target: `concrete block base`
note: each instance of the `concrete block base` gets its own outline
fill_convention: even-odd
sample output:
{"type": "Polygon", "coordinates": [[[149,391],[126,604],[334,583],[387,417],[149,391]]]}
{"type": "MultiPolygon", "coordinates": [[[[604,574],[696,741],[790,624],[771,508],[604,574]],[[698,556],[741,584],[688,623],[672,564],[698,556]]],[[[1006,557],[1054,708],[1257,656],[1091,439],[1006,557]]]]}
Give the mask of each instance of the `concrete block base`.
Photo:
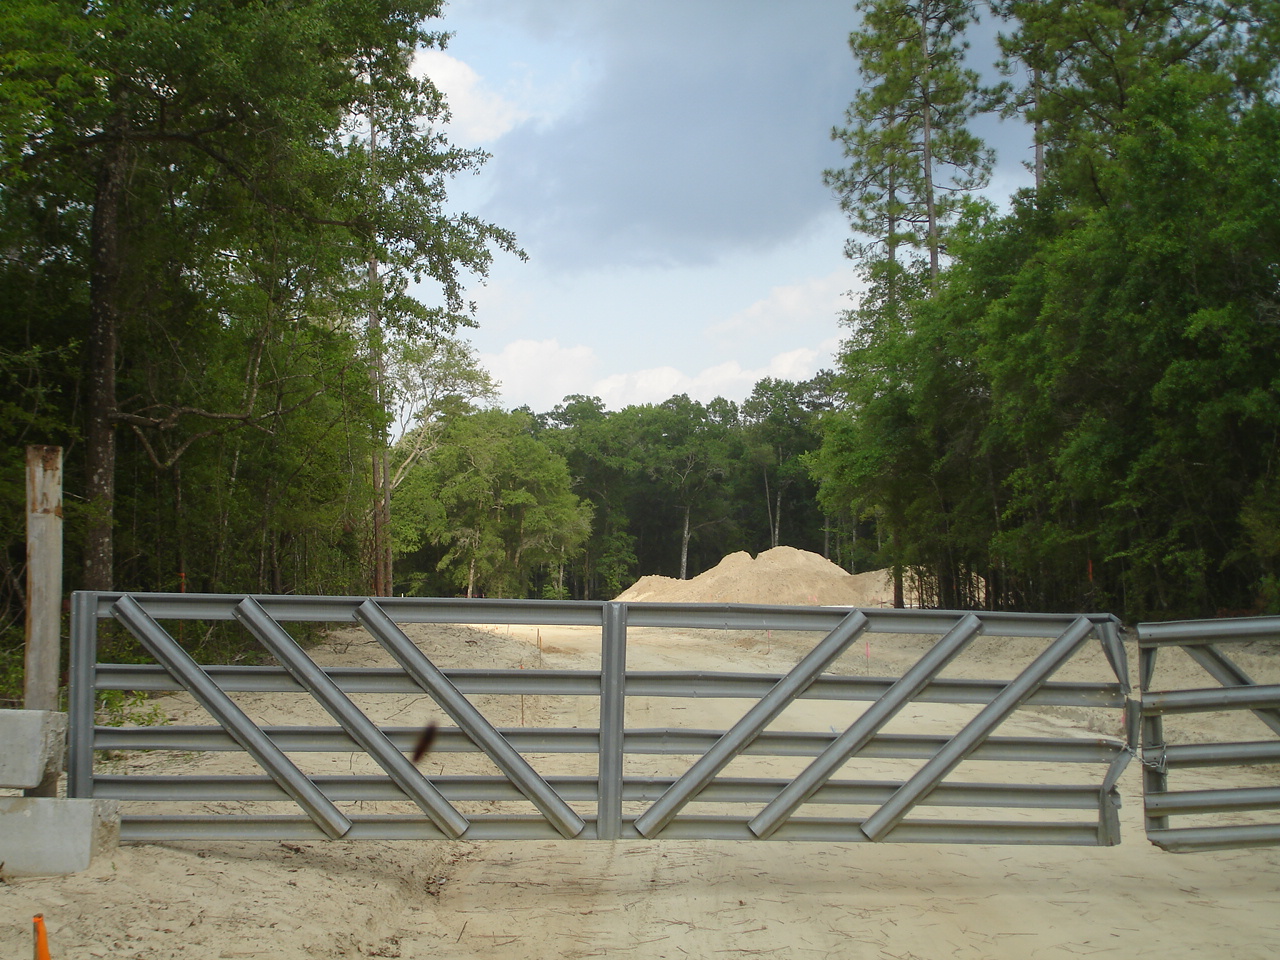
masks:
{"type": "Polygon", "coordinates": [[[61,769],[65,752],[67,717],[65,713],[31,710],[0,710],[0,787],[26,789],[34,788],[61,769]]]}
{"type": "Polygon", "coordinates": [[[62,875],[86,870],[94,856],[116,847],[119,834],[118,801],[110,800],[0,797],[0,872],[9,877],[62,875]]]}

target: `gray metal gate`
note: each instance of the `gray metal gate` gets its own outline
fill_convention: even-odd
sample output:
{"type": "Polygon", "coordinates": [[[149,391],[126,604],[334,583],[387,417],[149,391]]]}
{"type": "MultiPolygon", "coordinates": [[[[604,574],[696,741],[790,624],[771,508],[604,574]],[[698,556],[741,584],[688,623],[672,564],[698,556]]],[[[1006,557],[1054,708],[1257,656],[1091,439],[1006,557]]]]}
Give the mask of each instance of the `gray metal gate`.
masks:
{"type": "MultiPolygon", "coordinates": [[[[1162,848],[1180,852],[1280,844],[1280,822],[1275,822],[1273,812],[1280,808],[1280,788],[1273,783],[1265,786],[1238,786],[1245,775],[1242,768],[1280,763],[1280,685],[1259,685],[1219,648],[1221,644],[1280,640],[1280,617],[1249,618],[1140,624],[1138,628],[1143,733],[1144,791],[1147,837],[1162,848]],[[1273,735],[1265,740],[1210,741],[1194,723],[1183,723],[1170,744],[1167,716],[1185,720],[1212,711],[1235,711],[1256,716],[1255,732],[1273,735]],[[1184,653],[1220,686],[1213,688],[1168,688],[1152,690],[1157,671],[1157,654],[1166,649],[1165,659],[1184,653]],[[1170,773],[1196,769],[1214,770],[1212,788],[1170,791],[1170,773]],[[1170,827],[1173,816],[1194,825],[1170,827]]],[[[1238,722],[1241,735],[1247,735],[1248,723],[1238,722]]]]}
{"type": "Polygon", "coordinates": [[[69,795],[125,800],[121,839],[397,839],[682,838],[1004,843],[1113,844],[1119,841],[1117,780],[1133,752],[1132,736],[995,735],[1016,713],[1067,709],[1127,717],[1121,728],[1137,733],[1118,621],[1113,617],[737,605],[92,593],[73,597],[69,795]],[[423,623],[582,626],[600,630],[599,670],[439,669],[402,629],[423,623]],[[810,632],[819,637],[786,674],[627,670],[627,629],[810,632]],[[393,726],[372,720],[353,698],[368,693],[428,696],[454,724],[439,730],[431,755],[486,755],[498,771],[491,775],[434,775],[407,759],[422,726],[393,726]],[[187,691],[212,719],[205,726],[95,726],[96,697],[105,691],[187,691]],[[184,621],[237,621],[276,659],[278,666],[197,665],[168,625],[184,621]],[[286,623],[359,624],[397,667],[321,668],[291,638],[286,623]],[[500,727],[476,704],[486,698],[520,695],[590,698],[595,725],[568,728],[500,727]],[[627,705],[638,698],[734,698],[751,704],[726,730],[628,724],[627,705]],[[142,751],[244,751],[261,770],[251,775],[211,775],[193,763],[182,774],[157,776],[115,770],[95,754],[142,751]],[[873,677],[831,668],[861,639],[877,633],[937,636],[915,665],[898,677],[873,677]],[[940,675],[980,638],[1034,638],[1037,652],[1012,679],[972,679],[940,675]],[[238,693],[309,694],[339,725],[296,727],[256,723],[236,701],[238,693]],[[891,723],[911,703],[968,710],[951,734],[892,732],[891,723]],[[99,625],[115,619],[145,646],[155,664],[98,663],[99,625]],[[1073,773],[1071,782],[955,780],[989,761],[1025,763],[1073,773]],[[774,721],[800,701],[827,701],[840,718],[823,729],[780,729],[774,721]],[[1099,643],[1109,668],[1100,680],[1051,680],[1080,650],[1099,643]],[[308,755],[340,753],[372,758],[377,770],[341,775],[304,771],[308,755]],[[796,771],[785,776],[733,776],[726,768],[761,756],[791,758],[796,771]],[[847,779],[848,770],[887,759],[906,771],[894,779],[847,779]],[[633,769],[645,757],[679,766],[661,775],[633,769]],[[399,804],[393,813],[367,813],[364,804],[399,804]],[[566,771],[544,769],[557,757],[576,758],[566,771]]]}

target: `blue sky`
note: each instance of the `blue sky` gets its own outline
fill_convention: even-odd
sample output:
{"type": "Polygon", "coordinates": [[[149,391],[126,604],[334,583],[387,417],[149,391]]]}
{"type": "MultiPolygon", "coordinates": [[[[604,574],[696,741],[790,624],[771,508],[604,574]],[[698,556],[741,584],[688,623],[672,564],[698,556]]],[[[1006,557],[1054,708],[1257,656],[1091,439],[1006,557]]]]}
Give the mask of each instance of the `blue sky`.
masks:
{"type": "MultiPolygon", "coordinates": [[[[830,134],[856,90],[857,75],[846,41],[857,21],[850,2],[753,0],[556,0],[450,0],[439,26],[455,34],[444,52],[427,52],[417,64],[447,95],[453,116],[448,133],[459,145],[482,148],[493,156],[478,175],[451,184],[452,203],[515,232],[530,260],[498,255],[486,283],[469,287],[479,327],[469,333],[484,365],[502,384],[502,406],[546,411],[570,393],[600,396],[611,410],[685,393],[704,401],[719,395],[740,402],[764,375],[802,380],[831,365],[856,277],[842,251],[849,230],[821,176],[842,161],[830,134]]],[[[991,192],[1001,197],[1027,181],[1018,149],[999,167],[991,192]]],[[[987,136],[1010,136],[993,125],[987,136]]]]}

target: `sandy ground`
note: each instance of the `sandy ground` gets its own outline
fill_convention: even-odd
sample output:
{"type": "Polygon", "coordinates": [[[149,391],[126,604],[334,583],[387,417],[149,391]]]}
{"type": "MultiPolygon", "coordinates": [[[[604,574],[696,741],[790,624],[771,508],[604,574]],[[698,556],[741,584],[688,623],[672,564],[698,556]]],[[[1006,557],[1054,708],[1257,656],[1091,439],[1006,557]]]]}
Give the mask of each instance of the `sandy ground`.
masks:
{"type": "MultiPolygon", "coordinates": [[[[690,841],[386,842],[274,842],[126,844],[77,876],[0,882],[0,958],[31,957],[31,916],[45,914],[54,960],[95,957],[147,958],[473,957],[513,960],[618,956],[647,960],[693,957],[987,958],[991,960],[1076,957],[1271,958],[1280,953],[1280,850],[1171,855],[1143,838],[1140,776],[1135,763],[1123,777],[1122,845],[1108,848],[690,841]]],[[[583,668],[599,663],[598,634],[581,628],[411,628],[415,641],[443,666],[583,668]]],[[[718,668],[785,671],[812,637],[632,631],[628,659],[631,669],[718,668]]],[[[484,704],[499,725],[595,725],[590,706],[578,700],[531,698],[484,704]]],[[[876,635],[841,661],[836,670],[897,676],[929,640],[876,635]]],[[[1116,718],[1048,708],[1021,712],[998,732],[1076,735],[1116,732],[1116,718]]],[[[629,721],[646,727],[681,709],[704,711],[692,725],[729,725],[745,708],[740,700],[629,703],[629,721]]],[[[983,638],[953,675],[1002,676],[995,667],[1025,661],[1034,643],[983,638]]],[[[368,665],[385,662],[365,635],[343,630],[314,653],[322,664],[368,665]]],[[[154,770],[233,769],[235,754],[166,756],[150,753],[129,762],[154,770]]],[[[938,729],[964,718],[913,706],[898,729],[938,729]]],[[[266,719],[323,722],[307,705],[272,706],[243,701],[266,719]]],[[[1252,647],[1239,658],[1261,681],[1280,679],[1273,652],[1252,647]]],[[[1213,737],[1253,719],[1238,715],[1200,720],[1185,731],[1188,737],[1213,737]]],[[[400,725],[424,704],[362,701],[370,712],[400,725]]],[[[1091,654],[1067,666],[1064,677],[1106,679],[1100,655],[1091,654]]],[[[182,695],[155,701],[177,722],[194,722],[195,707],[182,695]]],[[[1195,675],[1190,665],[1168,662],[1165,673],[1183,683],[1195,675]]],[[[1275,783],[1275,770],[1252,770],[1243,785],[1275,783]]],[[[809,705],[778,723],[812,724],[809,705]]],[[[786,761],[759,760],[757,769],[779,772],[786,761]]],[[[465,754],[440,759],[461,772],[465,754]]],[[[1213,782],[1195,778],[1177,783],[1182,789],[1213,782]]],[[[1250,728],[1239,739],[1264,739],[1250,728]]]]}

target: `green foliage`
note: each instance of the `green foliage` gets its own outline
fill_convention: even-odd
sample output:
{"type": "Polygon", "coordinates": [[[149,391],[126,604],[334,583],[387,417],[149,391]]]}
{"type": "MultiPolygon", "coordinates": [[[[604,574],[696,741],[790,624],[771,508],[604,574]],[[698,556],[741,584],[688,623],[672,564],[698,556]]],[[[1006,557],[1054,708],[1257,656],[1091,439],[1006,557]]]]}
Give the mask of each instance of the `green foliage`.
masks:
{"type": "Polygon", "coordinates": [[[745,458],[753,467],[747,486],[755,491],[754,502],[763,506],[772,548],[783,544],[783,532],[794,524],[802,528],[821,521],[816,512],[816,490],[803,459],[806,453],[819,445],[816,421],[823,400],[814,396],[811,385],[766,377],[757,384],[741,409],[745,458]]]}
{"type": "MultiPolygon", "coordinates": [[[[428,342],[447,354],[454,329],[472,322],[462,280],[487,269],[493,250],[516,251],[509,232],[446,207],[449,178],[478,168],[484,156],[452,146],[441,131],[448,109],[438,89],[410,72],[413,52],[445,41],[422,24],[439,13],[439,0],[319,0],[150,4],[115,0],[79,5],[57,0],[18,0],[0,5],[0,280],[0,450],[0,536],[0,650],[16,649],[22,616],[22,445],[53,442],[65,447],[67,589],[84,584],[80,561],[106,540],[115,586],[125,589],[331,593],[366,591],[374,447],[401,396],[421,407],[424,379],[439,372],[421,358],[428,342]],[[371,309],[397,346],[400,377],[378,392],[370,358],[380,344],[365,331],[371,309]],[[415,279],[436,290],[425,303],[408,295],[415,279]],[[370,257],[379,263],[378,283],[367,282],[370,257]]],[[[441,392],[484,388],[477,378],[465,389],[441,376],[441,392]]],[[[222,644],[216,629],[192,644],[222,644]]]]}
{"type": "Polygon", "coordinates": [[[570,476],[564,460],[531,433],[532,419],[525,414],[488,410],[449,418],[440,445],[430,459],[411,469],[403,482],[393,521],[394,544],[400,556],[420,550],[425,541],[445,549],[436,567],[467,595],[521,597],[527,594],[535,568],[562,565],[577,556],[591,529],[591,508],[571,492],[570,476]]]}
{"type": "Polygon", "coordinates": [[[24,638],[22,629],[16,625],[10,624],[0,635],[0,709],[21,709],[24,703],[24,638]]]}
{"type": "Polygon", "coordinates": [[[101,726],[117,727],[128,726],[148,726],[167,725],[170,721],[158,704],[151,703],[146,693],[137,691],[105,690],[99,693],[95,716],[95,723],[101,726]]]}
{"type": "Polygon", "coordinates": [[[843,409],[827,418],[822,454],[812,459],[828,507],[870,511],[888,528],[888,560],[916,570],[929,603],[1035,609],[1111,608],[1130,617],[1194,616],[1275,604],[1274,498],[1280,449],[1280,329],[1276,297],[1279,111],[1274,100],[1274,4],[1203,3],[1125,4],[1081,3],[1062,11],[1031,2],[998,5],[1015,20],[1004,45],[1036,78],[1028,96],[1018,103],[1046,146],[1044,180],[1001,217],[975,207],[951,230],[947,245],[952,261],[926,296],[898,282],[906,273],[891,261],[854,317],[855,331],[842,358],[843,409]]]}
{"type": "Polygon", "coordinates": [[[855,259],[897,261],[900,246],[927,253],[932,276],[937,276],[946,228],[963,202],[963,191],[984,187],[992,166],[992,154],[966,127],[978,106],[980,91],[977,74],[963,65],[963,31],[976,16],[972,0],[863,0],[855,5],[861,15],[861,28],[850,36],[850,46],[861,72],[862,86],[845,115],[847,126],[833,130],[833,138],[842,142],[848,167],[825,172],[824,180],[835,192],[855,231],[870,242],[852,241],[846,251],[855,259]]]}
{"type": "Polygon", "coordinates": [[[828,374],[802,384],[765,378],[742,405],[719,397],[705,405],[680,395],[659,404],[635,405],[609,412],[598,398],[571,396],[539,419],[546,425],[539,435],[565,458],[574,479],[574,489],[595,508],[593,530],[582,554],[566,573],[570,596],[611,599],[642,575],[692,576],[718,563],[723,556],[742,549],[757,553],[782,543],[820,552],[829,545],[827,523],[814,498],[815,487],[803,467],[803,459],[817,444],[817,413],[831,404],[828,374]]]}

